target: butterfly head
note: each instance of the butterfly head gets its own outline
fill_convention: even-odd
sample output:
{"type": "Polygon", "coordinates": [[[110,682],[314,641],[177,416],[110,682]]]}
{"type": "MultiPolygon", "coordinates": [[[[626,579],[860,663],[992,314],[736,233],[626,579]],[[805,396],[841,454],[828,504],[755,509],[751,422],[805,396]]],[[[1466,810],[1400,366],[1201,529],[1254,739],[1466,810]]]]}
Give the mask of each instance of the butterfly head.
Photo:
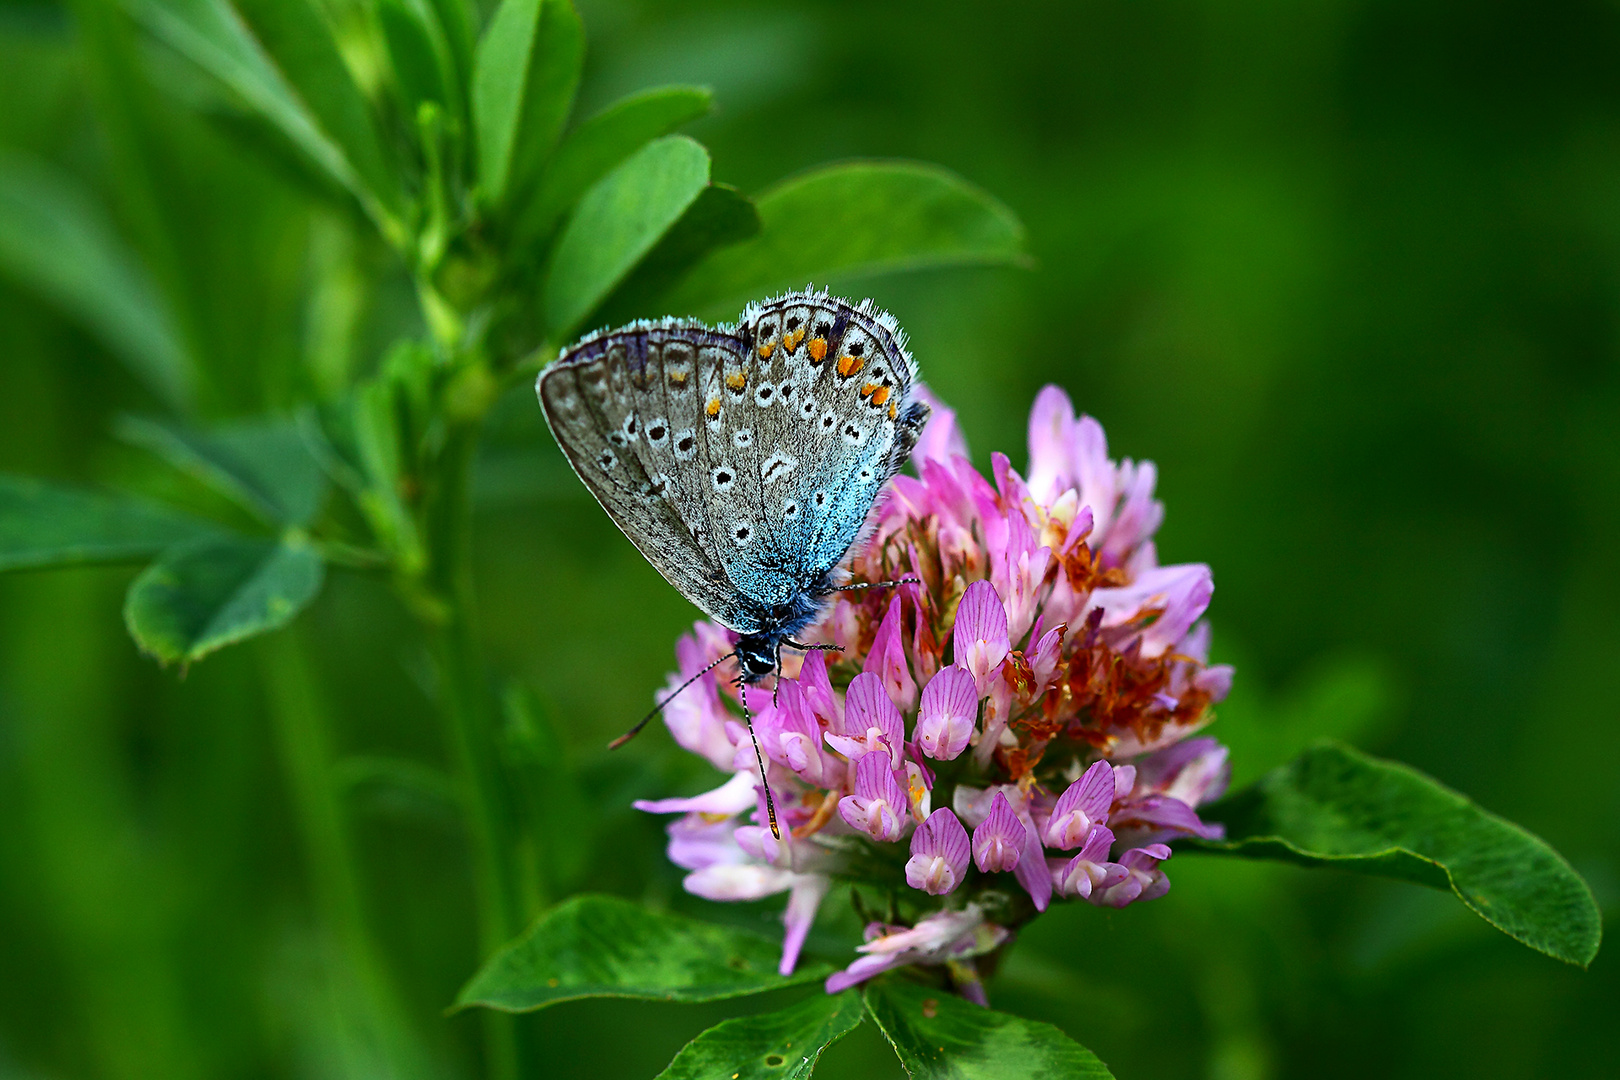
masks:
{"type": "Polygon", "coordinates": [[[781,637],[773,632],[745,636],[739,639],[736,648],[736,656],[744,682],[751,684],[757,683],[777,669],[781,637]]]}

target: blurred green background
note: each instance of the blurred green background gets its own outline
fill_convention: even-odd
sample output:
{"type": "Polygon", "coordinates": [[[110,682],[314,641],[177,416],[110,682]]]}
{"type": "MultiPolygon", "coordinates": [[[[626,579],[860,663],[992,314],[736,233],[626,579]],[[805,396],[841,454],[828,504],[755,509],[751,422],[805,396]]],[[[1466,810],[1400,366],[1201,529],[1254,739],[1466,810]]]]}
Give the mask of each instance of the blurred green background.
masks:
{"type": "MultiPolygon", "coordinates": [[[[1027,223],[1035,266],[831,283],[888,306],[908,330],[928,382],[953,405],[982,464],[996,448],[1023,462],[1023,419],[1035,390],[1053,380],[1106,426],[1114,453],[1159,463],[1163,559],[1214,565],[1216,656],[1238,664],[1237,686],[1214,731],[1231,743],[1240,783],[1324,732],[1415,765],[1550,841],[1589,879],[1609,915],[1620,901],[1620,559],[1620,6],[1489,2],[669,3],[579,0],[590,42],[581,113],[654,82],[694,81],[716,88],[720,112],[689,129],[712,150],[716,178],[752,191],[825,159],[898,156],[942,162],[1005,200],[1027,223]]],[[[435,766],[447,756],[430,711],[424,648],[385,582],[340,573],[298,628],[206,660],[181,677],[139,656],[119,622],[129,570],[73,570],[0,577],[0,1077],[338,1077],[382,1074],[356,1032],[381,1010],[425,1077],[476,1075],[478,1019],[441,1013],[478,961],[461,831],[424,785],[391,785],[369,764],[384,756],[435,766]],[[358,877],[391,990],[357,985],[321,920],[271,709],[279,694],[310,693],[331,712],[364,858],[358,877]]],[[[1585,974],[1523,949],[1443,895],[1393,883],[1186,855],[1171,864],[1168,898],[1118,913],[1064,906],[1029,928],[990,990],[996,1005],[1054,1022],[1129,1079],[1356,1076],[1610,1077],[1620,1056],[1620,966],[1605,952],[1585,974]]],[[[203,358],[203,413],[222,418],[290,404],[342,354],[368,366],[414,316],[407,284],[301,184],[204,121],[195,75],[148,47],[151,98],[130,102],[83,53],[76,20],[57,3],[0,5],[0,151],[33,153],[69,171],[182,296],[203,358]],[[107,136],[107,109],[148,109],[162,145],[148,156],[107,136]],[[155,155],[177,167],[144,186],[128,170],[155,155]],[[154,190],[179,228],[152,230],[154,190]]],[[[639,559],[567,472],[524,391],[492,416],[479,476],[478,590],[490,659],[537,693],[572,765],[533,796],[575,802],[592,824],[554,838],[572,865],[555,889],[597,888],[715,915],[682,895],[657,822],[628,811],[629,799],[700,788],[708,779],[658,731],[609,759],[601,746],[644,710],[693,611],[639,559]]],[[[108,434],[115,416],[157,406],[94,336],[15,282],[0,280],[0,469],[78,483],[157,483],[155,465],[108,434]]],[[[551,1077],[651,1077],[693,1033],[740,1007],[569,1003],[523,1021],[551,1077]]],[[[824,1058],[824,1077],[900,1075],[870,1024],[824,1058]]],[[[724,913],[769,928],[780,904],[724,913]]],[[[848,947],[836,917],[819,937],[832,954],[848,947]]]]}

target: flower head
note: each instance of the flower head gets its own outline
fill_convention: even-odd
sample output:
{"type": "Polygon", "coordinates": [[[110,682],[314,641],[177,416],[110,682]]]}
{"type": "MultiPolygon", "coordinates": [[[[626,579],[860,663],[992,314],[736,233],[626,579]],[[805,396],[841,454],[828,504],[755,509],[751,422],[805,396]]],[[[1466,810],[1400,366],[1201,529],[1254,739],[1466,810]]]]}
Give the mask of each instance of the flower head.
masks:
{"type": "Polygon", "coordinates": [[[1231,668],[1207,663],[1212,573],[1204,564],[1159,565],[1153,536],[1164,515],[1152,462],[1112,461],[1101,425],[1075,413],[1065,392],[1050,386],[1039,393],[1030,417],[1027,480],[1003,454],[992,454],[990,479],[973,469],[953,411],[929,397],[934,416],[912,454],[917,476],[895,476],[845,565],[853,584],[902,583],[835,593],[801,640],[835,651],[782,652],[782,674],[768,700],[758,690],[749,701],[782,834],[767,830],[763,789],[734,683],[734,633],[703,622],[677,644],[672,689],[716,661],[723,661],[664,710],[678,743],[735,775],[703,796],[636,803],[649,812],[681,814],[669,827],[669,858],[688,872],[685,888],[712,899],[747,899],[787,892],[782,972],[791,971],[832,880],[872,877],[881,889],[902,878],[901,923],[871,923],[859,958],[827,982],[833,992],[902,964],[942,964],[959,993],[984,1001],[973,957],[1004,947],[1018,926],[1058,898],[1117,908],[1163,895],[1170,885],[1162,867],[1177,838],[1221,835],[1197,810],[1225,790],[1227,750],[1199,732],[1231,685],[1231,668]]]}

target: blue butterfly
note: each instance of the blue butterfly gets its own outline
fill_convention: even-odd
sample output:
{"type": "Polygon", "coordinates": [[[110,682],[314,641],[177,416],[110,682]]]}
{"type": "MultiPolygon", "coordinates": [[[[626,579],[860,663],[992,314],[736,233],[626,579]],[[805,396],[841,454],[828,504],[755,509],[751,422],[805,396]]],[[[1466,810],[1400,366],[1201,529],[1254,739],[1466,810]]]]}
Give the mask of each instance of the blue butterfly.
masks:
{"type": "Polygon", "coordinates": [[[807,289],[747,307],[737,325],[714,328],[690,320],[645,321],[587,336],[542,370],[535,387],[549,426],[575,471],[621,530],[669,582],[709,616],[739,634],[736,653],[744,683],[756,683],[778,668],[780,647],[816,618],[836,586],[833,573],[860,532],[880,489],[905,464],[929,416],[928,406],[915,397],[916,369],[897,322],[865,301],[857,305],[807,289]]]}

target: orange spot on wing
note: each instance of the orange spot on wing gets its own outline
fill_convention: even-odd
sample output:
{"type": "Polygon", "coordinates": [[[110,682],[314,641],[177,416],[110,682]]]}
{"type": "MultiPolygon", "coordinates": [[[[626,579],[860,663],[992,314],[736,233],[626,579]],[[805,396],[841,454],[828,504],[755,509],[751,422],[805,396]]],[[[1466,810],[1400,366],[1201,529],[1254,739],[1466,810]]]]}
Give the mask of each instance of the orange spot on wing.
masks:
{"type": "Polygon", "coordinates": [[[740,391],[746,386],[747,378],[746,373],[742,372],[735,372],[725,377],[725,384],[728,389],[735,391],[740,391]]]}
{"type": "Polygon", "coordinates": [[[770,342],[766,342],[758,347],[758,354],[763,359],[769,359],[774,351],[774,344],[770,342]]]}
{"type": "Polygon", "coordinates": [[[841,377],[848,378],[860,370],[864,365],[864,361],[856,357],[847,355],[839,358],[837,365],[838,372],[841,377]]]}
{"type": "Polygon", "coordinates": [[[808,350],[813,362],[819,363],[825,359],[827,351],[827,343],[825,339],[819,337],[810,341],[808,345],[808,350]]]}
{"type": "Polygon", "coordinates": [[[897,402],[889,404],[889,418],[892,420],[897,417],[897,402]]]}
{"type": "Polygon", "coordinates": [[[871,398],[873,405],[882,406],[888,399],[890,395],[890,389],[887,385],[878,388],[871,398]]]}
{"type": "Polygon", "coordinates": [[[870,382],[865,383],[860,391],[861,397],[870,397],[880,388],[881,384],[870,382]]]}
{"type": "Polygon", "coordinates": [[[671,386],[677,388],[683,387],[688,380],[690,373],[686,371],[680,371],[672,370],[668,372],[668,380],[671,386]]]}
{"type": "Polygon", "coordinates": [[[806,335],[806,329],[802,327],[786,333],[783,338],[783,344],[787,351],[791,354],[795,352],[798,346],[804,339],[806,335]]]}
{"type": "Polygon", "coordinates": [[[721,407],[720,399],[717,397],[712,399],[707,403],[706,410],[707,416],[712,419],[719,415],[721,407]]]}

